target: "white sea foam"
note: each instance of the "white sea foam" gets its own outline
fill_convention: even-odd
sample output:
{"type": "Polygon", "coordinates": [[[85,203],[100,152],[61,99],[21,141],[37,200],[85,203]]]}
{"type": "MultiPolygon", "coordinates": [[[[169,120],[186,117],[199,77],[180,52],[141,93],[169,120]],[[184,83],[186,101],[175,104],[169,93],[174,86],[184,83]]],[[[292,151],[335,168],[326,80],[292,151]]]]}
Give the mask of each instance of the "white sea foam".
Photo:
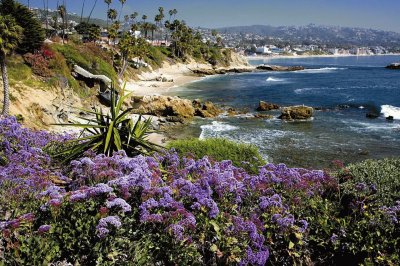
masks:
{"type": "Polygon", "coordinates": [[[238,127],[230,125],[226,123],[217,121],[213,121],[212,124],[206,125],[202,125],[201,127],[202,131],[199,138],[202,139],[206,138],[207,137],[215,137],[218,133],[226,131],[230,131],[233,130],[238,129],[238,127]]]}
{"type": "Polygon", "coordinates": [[[395,119],[400,119],[400,107],[396,107],[391,105],[382,105],[381,108],[381,113],[386,117],[391,116],[395,119]]]}
{"type": "Polygon", "coordinates": [[[330,73],[334,72],[338,70],[344,70],[348,68],[327,67],[323,67],[325,68],[313,69],[307,69],[295,71],[297,73],[315,74],[316,73],[330,73]]]}
{"type": "Polygon", "coordinates": [[[287,80],[285,79],[280,78],[268,77],[266,81],[268,82],[272,82],[270,83],[275,82],[284,82],[287,80]]]}

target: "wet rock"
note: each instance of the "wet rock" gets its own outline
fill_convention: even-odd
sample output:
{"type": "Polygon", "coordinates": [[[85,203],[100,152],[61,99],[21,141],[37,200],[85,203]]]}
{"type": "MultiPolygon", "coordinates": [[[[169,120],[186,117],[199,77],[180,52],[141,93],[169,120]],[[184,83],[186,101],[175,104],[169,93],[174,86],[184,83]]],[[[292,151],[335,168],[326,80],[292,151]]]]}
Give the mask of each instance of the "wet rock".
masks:
{"type": "Polygon", "coordinates": [[[313,109],[312,107],[304,106],[291,106],[289,107],[285,107],[281,109],[281,116],[278,118],[285,120],[290,120],[307,119],[311,118],[313,114],[313,109]]]}
{"type": "Polygon", "coordinates": [[[370,112],[366,114],[366,117],[372,119],[378,118],[379,116],[379,114],[374,113],[370,112]]]}
{"type": "Polygon", "coordinates": [[[296,71],[303,70],[306,69],[302,66],[288,66],[270,65],[261,65],[256,68],[258,70],[275,71],[296,71]]]}
{"type": "Polygon", "coordinates": [[[192,101],[192,106],[195,108],[202,108],[202,104],[200,100],[198,99],[196,99],[192,101]]]}
{"type": "Polygon", "coordinates": [[[266,114],[262,114],[258,113],[259,114],[254,114],[254,118],[261,119],[272,119],[273,117],[273,115],[266,114]]]}
{"type": "Polygon", "coordinates": [[[257,111],[266,111],[275,110],[280,108],[279,106],[275,104],[262,101],[260,101],[258,106],[257,111]]]}
{"type": "Polygon", "coordinates": [[[228,116],[234,116],[239,114],[240,113],[233,108],[228,108],[227,113],[228,116]]]}
{"type": "Polygon", "coordinates": [[[385,67],[388,69],[395,69],[399,70],[400,68],[400,63],[393,63],[385,67]]]}
{"type": "Polygon", "coordinates": [[[386,117],[386,120],[391,121],[395,120],[394,119],[394,117],[393,116],[390,116],[386,117]]]}

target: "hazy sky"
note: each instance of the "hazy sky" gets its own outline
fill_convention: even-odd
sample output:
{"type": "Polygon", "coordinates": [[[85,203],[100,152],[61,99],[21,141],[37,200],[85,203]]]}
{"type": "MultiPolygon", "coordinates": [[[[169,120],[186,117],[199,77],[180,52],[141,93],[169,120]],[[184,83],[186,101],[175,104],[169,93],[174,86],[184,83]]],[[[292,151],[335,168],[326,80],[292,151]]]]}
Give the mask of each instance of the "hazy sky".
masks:
{"type": "MultiPolygon", "coordinates": [[[[166,11],[173,8],[178,10],[177,18],[185,20],[190,25],[214,28],[223,26],[252,25],[256,24],[265,25],[305,25],[311,23],[326,25],[352,26],[396,31],[400,33],[400,0],[139,0],[127,0],[125,6],[125,13],[131,13],[135,11],[153,18],[159,6],[163,6],[166,11]]],[[[83,0],[65,0],[69,10],[80,14],[83,0]]],[[[106,5],[103,0],[99,0],[94,13],[94,17],[105,18],[106,5]]],[[[48,1],[50,8],[55,9],[57,0],[30,0],[30,6],[43,7],[43,1],[48,1]]],[[[88,14],[95,0],[86,0],[85,9],[85,14],[88,14]]],[[[120,4],[118,0],[113,0],[113,6],[119,10],[120,4]]],[[[29,0],[19,0],[26,5],[29,0]]],[[[64,0],[58,0],[60,3],[64,0]]]]}

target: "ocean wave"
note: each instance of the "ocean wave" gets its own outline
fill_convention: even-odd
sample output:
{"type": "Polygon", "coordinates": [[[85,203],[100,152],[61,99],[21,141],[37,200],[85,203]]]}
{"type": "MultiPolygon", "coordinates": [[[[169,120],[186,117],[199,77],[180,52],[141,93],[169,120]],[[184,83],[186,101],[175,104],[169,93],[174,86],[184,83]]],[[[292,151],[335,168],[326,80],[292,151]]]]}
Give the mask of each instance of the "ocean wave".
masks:
{"type": "Polygon", "coordinates": [[[269,77],[265,80],[268,82],[284,82],[288,80],[280,78],[269,77]]]}
{"type": "Polygon", "coordinates": [[[390,105],[382,105],[381,108],[381,113],[386,117],[392,116],[395,119],[400,119],[400,107],[398,107],[390,105]]]}
{"type": "Polygon", "coordinates": [[[323,67],[325,68],[311,69],[307,69],[295,71],[293,72],[300,73],[312,74],[323,73],[330,73],[334,72],[338,70],[344,70],[348,68],[329,67],[323,67]]]}
{"type": "Polygon", "coordinates": [[[199,138],[202,139],[209,137],[214,137],[219,134],[217,133],[238,129],[238,127],[237,126],[233,126],[226,123],[217,121],[213,121],[212,124],[207,125],[203,125],[200,127],[202,130],[202,131],[199,138]]]}

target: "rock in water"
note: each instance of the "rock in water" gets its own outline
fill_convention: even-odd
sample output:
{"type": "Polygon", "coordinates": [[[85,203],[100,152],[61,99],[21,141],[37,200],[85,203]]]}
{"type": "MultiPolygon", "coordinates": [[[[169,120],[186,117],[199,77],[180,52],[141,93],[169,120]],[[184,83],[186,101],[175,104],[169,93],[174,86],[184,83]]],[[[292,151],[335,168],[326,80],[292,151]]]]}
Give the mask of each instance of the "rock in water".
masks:
{"type": "Polygon", "coordinates": [[[313,113],[313,109],[312,107],[304,106],[289,106],[291,107],[286,107],[282,108],[281,113],[280,119],[289,120],[304,119],[308,119],[312,117],[313,113]]]}
{"type": "Polygon", "coordinates": [[[222,113],[222,110],[216,107],[212,102],[208,101],[204,103],[201,109],[199,108],[196,109],[195,115],[198,116],[205,118],[208,118],[215,117],[222,113]]]}
{"type": "Polygon", "coordinates": [[[270,65],[261,65],[256,68],[258,70],[275,71],[296,71],[303,70],[306,69],[302,66],[288,66],[270,65]]]}
{"type": "Polygon", "coordinates": [[[266,111],[279,109],[279,106],[275,104],[262,101],[260,101],[258,106],[257,111],[266,111]]]}
{"type": "Polygon", "coordinates": [[[393,63],[387,66],[385,67],[388,69],[400,69],[400,63],[393,63]]]}
{"type": "Polygon", "coordinates": [[[372,112],[370,112],[366,114],[366,117],[372,119],[378,118],[379,116],[379,114],[372,112]]]}

